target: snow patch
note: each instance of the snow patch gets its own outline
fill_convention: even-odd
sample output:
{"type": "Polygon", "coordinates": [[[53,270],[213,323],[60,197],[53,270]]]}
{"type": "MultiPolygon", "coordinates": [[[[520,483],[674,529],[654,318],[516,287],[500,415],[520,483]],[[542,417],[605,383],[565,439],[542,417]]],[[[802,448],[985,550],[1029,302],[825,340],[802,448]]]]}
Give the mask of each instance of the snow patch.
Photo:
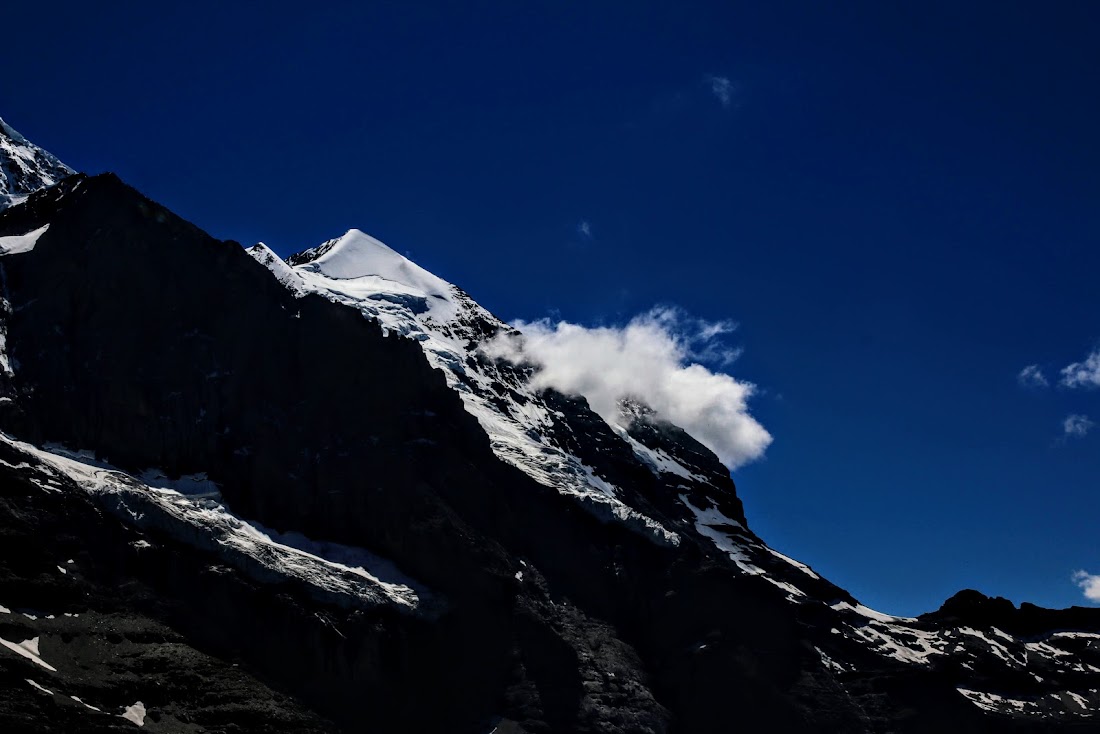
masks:
{"type": "Polygon", "coordinates": [[[170,490],[193,499],[209,498],[217,500],[221,498],[220,490],[214,482],[210,480],[205,472],[188,475],[184,475],[174,479],[159,469],[146,469],[136,477],[144,484],[153,489],[170,490]]]}
{"type": "Polygon", "coordinates": [[[793,597],[806,597],[805,593],[792,584],[788,582],[776,579],[765,573],[760,576],[770,583],[783,590],[793,597]]]}
{"type": "Polygon", "coordinates": [[[70,698],[74,701],[82,705],[86,708],[90,710],[102,713],[102,709],[92,705],[88,704],[78,697],[74,695],[70,695],[70,698]]]}
{"type": "Polygon", "coordinates": [[[147,711],[145,705],[140,701],[138,701],[127,707],[120,716],[132,722],[138,726],[144,726],[147,711]]]}
{"type": "Polygon", "coordinates": [[[26,682],[32,687],[41,692],[53,696],[54,692],[47,689],[31,679],[25,679],[26,682]]]}
{"type": "Polygon", "coordinates": [[[830,605],[834,610],[841,611],[851,611],[865,618],[885,623],[900,623],[915,622],[916,618],[895,616],[879,612],[875,610],[860,604],[853,605],[845,601],[841,601],[830,605]]]}
{"type": "Polygon", "coordinates": [[[276,279],[297,296],[305,295],[306,291],[300,278],[288,264],[280,258],[268,247],[261,241],[247,251],[250,255],[275,275],[276,279]]]}
{"type": "Polygon", "coordinates": [[[958,687],[959,693],[980,709],[991,712],[1005,714],[1021,714],[1040,716],[1053,710],[1076,716],[1092,717],[1100,708],[1100,690],[1090,689],[1083,693],[1072,691],[1059,691],[1034,697],[1020,698],[990,692],[958,687]]]}
{"type": "Polygon", "coordinates": [[[1016,660],[1012,654],[1005,645],[992,639],[979,630],[961,626],[958,630],[959,633],[975,637],[985,642],[993,653],[1002,660],[1012,666],[1027,666],[1026,654],[1023,660],[1016,660]]]}
{"type": "Polygon", "coordinates": [[[766,547],[769,552],[776,557],[801,571],[815,580],[820,580],[821,577],[817,574],[808,566],[770,547],[766,547]]]}
{"type": "Polygon", "coordinates": [[[663,451],[651,448],[645,445],[631,436],[627,429],[617,424],[611,424],[613,429],[632,449],[637,457],[656,475],[667,473],[675,475],[688,480],[707,482],[707,478],[690,471],[663,451]]]}
{"type": "Polygon", "coordinates": [[[742,524],[726,516],[716,508],[701,509],[692,504],[685,495],[678,495],[681,502],[692,511],[695,516],[695,529],[701,535],[710,539],[718,549],[726,553],[742,572],[751,575],[764,575],[764,570],[752,563],[751,557],[743,546],[734,540],[730,534],[720,529],[726,527],[740,529],[744,529],[742,524]]]}
{"type": "Polygon", "coordinates": [[[924,666],[929,666],[932,656],[945,654],[946,645],[935,633],[913,628],[880,624],[872,622],[866,625],[852,628],[853,634],[867,643],[872,650],[881,655],[906,663],[924,666]]]}
{"type": "Polygon", "coordinates": [[[848,672],[851,669],[846,667],[842,664],[836,661],[831,658],[819,648],[815,646],[815,650],[817,651],[824,666],[828,669],[836,673],[848,672]]]}
{"type": "Polygon", "coordinates": [[[1023,711],[1026,705],[1024,701],[1015,700],[997,694],[960,687],[956,690],[977,707],[990,712],[1003,712],[1007,709],[1011,708],[1023,711]]]}
{"type": "Polygon", "coordinates": [[[18,254],[22,254],[33,250],[38,240],[49,229],[49,223],[37,229],[22,235],[6,236],[0,238],[0,256],[18,254]]]}
{"type": "Polygon", "coordinates": [[[35,637],[18,643],[10,641],[0,637],[0,644],[23,657],[52,672],[56,672],[56,668],[46,662],[41,658],[39,650],[39,637],[35,637]]]}
{"type": "Polygon", "coordinates": [[[1059,631],[1051,634],[1050,638],[1073,639],[1087,639],[1100,641],[1100,633],[1090,632],[1059,631]]]}

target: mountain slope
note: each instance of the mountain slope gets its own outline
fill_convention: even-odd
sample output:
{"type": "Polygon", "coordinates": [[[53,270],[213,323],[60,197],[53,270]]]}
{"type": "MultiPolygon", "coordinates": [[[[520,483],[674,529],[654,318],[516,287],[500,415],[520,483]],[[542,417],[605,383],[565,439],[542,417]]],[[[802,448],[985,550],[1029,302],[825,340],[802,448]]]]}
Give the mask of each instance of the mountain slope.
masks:
{"type": "Polygon", "coordinates": [[[870,611],[808,567],[773,551],[750,530],[731,478],[712,452],[641,404],[627,404],[613,426],[591,410],[583,398],[530,388],[531,367],[489,358],[482,346],[508,328],[461,291],[357,230],[284,261],[265,247],[217,241],[111,176],[72,176],[0,214],[5,372],[0,377],[0,543],[34,552],[5,555],[0,575],[0,673],[21,692],[0,702],[0,723],[48,718],[74,694],[111,714],[74,708],[89,726],[131,725],[121,708],[142,700],[151,732],[222,727],[446,732],[1083,731],[1096,726],[1100,700],[1100,617],[1095,610],[1048,611],[962,593],[933,614],[909,621],[870,611]],[[174,681],[241,675],[223,702],[142,675],[173,644],[196,652],[155,664],[174,681]],[[126,642],[107,669],[85,669],[103,635],[126,642]],[[85,654],[65,641],[91,639],[85,654]]]}
{"type": "MultiPolygon", "coordinates": [[[[624,405],[620,421],[608,427],[602,420],[577,420],[569,410],[558,410],[570,399],[550,391],[532,391],[529,386],[530,371],[485,358],[484,345],[509,328],[470,300],[463,291],[424,271],[378,241],[355,230],[283,262],[261,245],[250,250],[295,294],[317,293],[360,310],[364,315],[418,341],[430,362],[443,371],[491,438],[497,456],[566,494],[585,496],[567,481],[588,482],[587,492],[605,491],[609,497],[661,519],[659,527],[677,529],[676,544],[688,526],[734,563],[734,573],[757,577],[779,588],[793,605],[825,604],[838,615],[830,632],[852,642],[881,658],[921,670],[964,669],[955,690],[982,711],[1077,717],[1091,715],[1098,707],[1095,673],[1100,673],[1100,637],[1089,631],[1044,633],[1043,624],[1012,636],[1013,625],[984,618],[968,627],[941,623],[954,618],[942,611],[919,620],[893,617],[868,609],[803,565],[769,548],[749,530],[727,470],[694,439],[639,404],[624,405]],[[546,474],[526,463],[527,456],[553,454],[559,470],[546,474]],[[655,475],[657,488],[645,492],[648,478],[626,472],[629,465],[646,467],[655,475]],[[526,451],[515,452],[516,436],[529,445],[526,451]],[[1060,671],[1053,682],[1039,674],[1060,671]]],[[[826,666],[843,675],[858,673],[868,662],[846,662],[852,651],[841,653],[828,643],[816,646],[826,666]]],[[[1078,620],[1079,629],[1094,630],[1098,616],[1078,609],[1058,618],[1078,620]]],[[[954,609],[964,594],[944,606],[954,609]]],[[[1045,631],[1056,629],[1050,617],[1045,631]]]]}
{"type": "Polygon", "coordinates": [[[46,151],[31,143],[0,118],[0,211],[12,205],[22,202],[30,194],[40,189],[52,186],[74,172],[70,168],[46,151]]]}

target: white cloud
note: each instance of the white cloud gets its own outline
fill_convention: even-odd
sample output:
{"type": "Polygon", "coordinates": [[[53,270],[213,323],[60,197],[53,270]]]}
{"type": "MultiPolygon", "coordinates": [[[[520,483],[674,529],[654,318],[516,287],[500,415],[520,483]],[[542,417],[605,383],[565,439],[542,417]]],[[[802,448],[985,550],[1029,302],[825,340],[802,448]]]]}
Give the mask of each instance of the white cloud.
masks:
{"type": "Polygon", "coordinates": [[[1061,370],[1061,384],[1067,387],[1100,387],[1100,348],[1087,356],[1084,361],[1071,364],[1061,370]]]}
{"type": "Polygon", "coordinates": [[[727,77],[712,75],[707,75],[706,80],[712,93],[724,108],[730,108],[733,103],[735,94],[737,90],[735,85],[732,80],[727,77]]]}
{"type": "Polygon", "coordinates": [[[1017,376],[1017,380],[1021,386],[1035,388],[1048,387],[1049,383],[1039,366],[1034,364],[1027,366],[1021,370],[1017,376]]]}
{"type": "Polygon", "coordinates": [[[1096,575],[1090,574],[1083,570],[1079,570],[1073,573],[1072,578],[1075,584],[1081,588],[1086,598],[1091,601],[1096,603],[1100,603],[1100,575],[1096,575]]]}
{"type": "Polygon", "coordinates": [[[1094,422],[1084,415],[1076,414],[1071,414],[1064,419],[1063,424],[1064,436],[1067,437],[1081,438],[1087,435],[1090,429],[1094,426],[1094,422]]]}
{"type": "Polygon", "coordinates": [[[732,469],[761,457],[773,438],[748,412],[747,400],[757,391],[754,385],[702,366],[699,360],[729,364],[739,352],[721,346],[720,338],[737,327],[731,322],[707,322],[687,317],[682,311],[672,308],[656,308],[619,327],[586,327],[562,321],[554,323],[547,319],[514,324],[523,336],[499,338],[485,347],[488,354],[518,362],[529,362],[538,369],[533,379],[536,387],[551,387],[565,393],[583,395],[594,410],[611,423],[618,420],[620,399],[631,397],[642,401],[664,418],[678,425],[712,450],[732,469]]]}
{"type": "Polygon", "coordinates": [[[592,235],[591,226],[589,220],[581,220],[577,226],[577,233],[585,239],[591,239],[592,235]]]}

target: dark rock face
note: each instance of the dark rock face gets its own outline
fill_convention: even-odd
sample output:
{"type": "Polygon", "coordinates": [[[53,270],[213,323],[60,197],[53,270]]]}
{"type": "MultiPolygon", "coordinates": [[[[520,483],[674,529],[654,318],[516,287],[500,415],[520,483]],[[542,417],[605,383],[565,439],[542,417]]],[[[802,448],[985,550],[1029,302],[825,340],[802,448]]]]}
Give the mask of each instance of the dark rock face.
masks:
{"type": "Polygon", "coordinates": [[[551,603],[535,578],[522,585],[515,577],[524,568],[500,546],[534,529],[562,540],[586,532],[590,540],[564,557],[550,546],[531,551],[555,556],[547,568],[592,560],[605,552],[598,523],[495,459],[474,420],[410,341],[388,336],[356,313],[313,297],[295,300],[237,245],[217,242],[108,177],[72,179],[9,213],[0,232],[22,231],[49,215],[50,228],[33,251],[3,264],[11,313],[7,321],[9,356],[17,367],[8,389],[16,402],[4,418],[6,430],[39,443],[54,441],[94,452],[116,465],[136,470],[154,465],[174,474],[208,470],[233,508],[270,526],[369,548],[393,559],[444,598],[449,611],[435,622],[361,610],[341,611],[339,637],[324,643],[274,620],[271,632],[293,649],[271,660],[243,602],[224,600],[216,649],[232,640],[268,678],[287,686],[349,727],[355,725],[359,700],[383,730],[473,730],[506,710],[509,698],[537,732],[541,717],[559,727],[600,729],[609,696],[626,731],[663,730],[669,715],[654,702],[632,649],[566,602],[551,603]],[[338,640],[343,661],[335,667],[324,652],[338,640]],[[579,519],[581,527],[566,534],[553,529],[579,519]],[[425,689],[432,691],[432,707],[419,703],[425,689]]]}
{"type": "MultiPolygon", "coordinates": [[[[915,622],[867,619],[846,592],[766,547],[750,530],[730,476],[712,453],[680,429],[632,405],[620,436],[580,398],[548,392],[538,396],[552,416],[547,437],[622,491],[624,504],[676,533],[678,543],[656,543],[625,522],[601,516],[498,458],[484,430],[415,341],[388,334],[358,312],[315,295],[296,295],[235,243],[217,241],[109,176],[74,176],[0,215],[0,237],[48,227],[31,251],[2,257],[5,350],[13,370],[1,376],[0,429],[37,447],[61,444],[135,475],[154,466],[173,476],[206,472],[233,514],[280,532],[361,548],[391,562],[431,602],[412,607],[312,593],[301,578],[251,570],[226,545],[172,519],[172,501],[203,511],[207,500],[182,497],[158,505],[154,491],[110,468],[80,477],[7,439],[0,448],[0,601],[0,638],[42,638],[41,653],[57,674],[0,648],[0,675],[11,684],[0,700],[0,722],[18,726],[42,719],[110,730],[133,726],[116,714],[134,698],[148,706],[150,731],[670,732],[1067,731],[1089,722],[1048,704],[1026,717],[983,711],[959,693],[962,685],[1026,696],[1100,687],[1095,672],[1070,670],[1025,639],[1062,629],[1100,630],[1095,609],[1055,613],[962,595],[915,622]],[[953,653],[956,629],[1000,629],[1014,636],[1008,653],[1043,658],[1045,688],[996,663],[989,644],[972,635],[953,653]],[[70,694],[114,708],[94,721],[64,701],[70,694]],[[685,471],[670,474],[639,459],[639,451],[673,459],[685,471]],[[942,646],[916,667],[890,651],[923,649],[942,646]],[[46,695],[24,682],[29,678],[65,693],[46,695]],[[73,558],[71,573],[49,571],[73,558]]],[[[502,402],[526,379],[522,367],[492,364],[502,402]]],[[[1100,642],[1058,639],[1048,644],[1086,660],[1100,642]]],[[[497,326],[477,320],[461,334],[472,342],[492,336],[497,326]]]]}
{"type": "MultiPolygon", "coordinates": [[[[224,624],[216,606],[251,601],[241,612],[262,607],[275,613],[256,618],[261,630],[288,605],[269,591],[247,584],[230,571],[167,546],[149,544],[141,535],[105,515],[73,487],[67,487],[54,476],[30,467],[0,475],[0,591],[8,613],[0,613],[0,638],[11,641],[38,639],[37,649],[54,672],[28,661],[0,663],[0,724],[9,732],[133,731],[135,724],[120,715],[139,700],[150,712],[145,724],[151,731],[180,732],[219,731],[284,731],[304,734],[331,731],[333,726],[290,697],[269,689],[233,662],[238,657],[234,646],[222,647],[223,660],[198,651],[224,624]],[[193,633],[185,637],[169,625],[177,613],[194,617],[185,626],[193,633]]],[[[0,460],[19,465],[18,454],[0,445],[0,460]]],[[[311,620],[299,611],[300,623],[307,630],[311,620]]]]}
{"type": "Polygon", "coordinates": [[[994,627],[1013,634],[1025,637],[1041,635],[1052,630],[1075,630],[1100,631],[1100,619],[1095,608],[1076,607],[1060,610],[1047,609],[1025,602],[1017,607],[1010,601],[1001,597],[988,597],[975,590],[963,590],[946,601],[939,610],[923,615],[920,619],[942,625],[963,625],[983,629],[994,627]]]}

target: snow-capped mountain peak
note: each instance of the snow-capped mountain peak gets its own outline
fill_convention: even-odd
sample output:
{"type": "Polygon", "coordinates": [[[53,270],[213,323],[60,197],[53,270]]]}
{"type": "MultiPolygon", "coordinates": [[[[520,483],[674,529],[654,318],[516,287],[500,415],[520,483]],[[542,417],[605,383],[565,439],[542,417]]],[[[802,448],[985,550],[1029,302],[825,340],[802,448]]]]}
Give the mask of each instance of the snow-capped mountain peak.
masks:
{"type": "Polygon", "coordinates": [[[373,276],[418,289],[429,295],[440,298],[449,298],[453,286],[414,263],[379,240],[357,229],[351,229],[342,236],[294,258],[292,264],[297,264],[333,279],[351,279],[373,276]]]}
{"type": "Polygon", "coordinates": [[[411,261],[379,240],[357,229],[350,229],[344,235],[289,258],[288,263],[312,281],[320,279],[329,284],[336,282],[344,284],[337,288],[351,294],[371,296],[376,300],[389,300],[416,314],[428,314],[437,324],[457,318],[461,309],[458,303],[459,289],[411,261]]]}
{"type": "Polygon", "coordinates": [[[51,154],[29,141],[0,118],[0,211],[10,206],[20,203],[35,191],[54,185],[74,171],[51,154]]]}

